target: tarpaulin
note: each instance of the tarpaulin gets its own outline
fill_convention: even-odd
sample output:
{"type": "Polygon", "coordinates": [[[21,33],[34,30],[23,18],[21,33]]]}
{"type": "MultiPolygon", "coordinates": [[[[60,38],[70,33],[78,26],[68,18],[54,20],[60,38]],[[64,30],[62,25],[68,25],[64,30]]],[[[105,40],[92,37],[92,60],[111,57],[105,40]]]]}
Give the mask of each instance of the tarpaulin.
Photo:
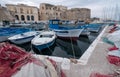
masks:
{"type": "Polygon", "coordinates": [[[113,45],[114,45],[114,42],[113,42],[107,39],[109,38],[106,37],[104,37],[102,38],[103,42],[113,45]]]}

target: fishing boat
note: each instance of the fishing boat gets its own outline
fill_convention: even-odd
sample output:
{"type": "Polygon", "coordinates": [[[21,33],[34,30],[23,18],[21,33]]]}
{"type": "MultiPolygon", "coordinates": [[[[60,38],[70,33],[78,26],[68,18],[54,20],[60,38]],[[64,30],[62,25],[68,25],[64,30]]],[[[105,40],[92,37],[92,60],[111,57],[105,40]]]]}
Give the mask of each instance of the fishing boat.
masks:
{"type": "Polygon", "coordinates": [[[2,42],[8,40],[8,38],[14,35],[26,32],[30,31],[30,29],[26,28],[16,28],[6,27],[8,28],[4,27],[6,28],[0,28],[0,42],[2,42]]]}
{"type": "Polygon", "coordinates": [[[66,24],[62,24],[61,20],[53,19],[55,20],[50,20],[49,23],[49,28],[54,31],[56,32],[57,37],[68,39],[70,39],[71,38],[77,40],[75,39],[79,38],[80,35],[83,30],[83,28],[77,27],[75,27],[75,25],[66,24]]]}
{"type": "Polygon", "coordinates": [[[99,32],[102,27],[102,24],[89,24],[82,26],[84,27],[90,32],[99,32]]]}
{"type": "Polygon", "coordinates": [[[87,29],[85,29],[81,32],[80,36],[89,36],[91,32],[87,29]]]}
{"type": "Polygon", "coordinates": [[[19,44],[23,44],[31,41],[33,38],[39,34],[40,34],[40,31],[31,31],[27,32],[15,35],[8,38],[8,40],[12,42],[12,43],[19,44]]]}
{"type": "Polygon", "coordinates": [[[34,38],[33,38],[31,42],[32,46],[33,47],[39,50],[40,51],[45,48],[47,48],[53,45],[55,41],[56,35],[54,31],[44,31],[42,32],[37,36],[34,38]]]}

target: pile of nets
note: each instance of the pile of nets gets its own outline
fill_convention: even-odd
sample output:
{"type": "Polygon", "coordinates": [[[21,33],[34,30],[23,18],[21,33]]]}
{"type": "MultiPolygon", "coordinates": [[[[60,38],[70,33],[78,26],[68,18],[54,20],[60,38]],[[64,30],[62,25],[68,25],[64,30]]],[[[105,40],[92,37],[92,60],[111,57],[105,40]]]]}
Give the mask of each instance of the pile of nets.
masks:
{"type": "Polygon", "coordinates": [[[30,62],[33,62],[39,65],[41,65],[40,62],[36,61],[38,60],[36,59],[33,57],[32,57],[30,53],[26,52],[23,50],[15,46],[8,43],[0,43],[0,77],[10,77],[14,74],[21,69],[22,66],[30,62]]]}

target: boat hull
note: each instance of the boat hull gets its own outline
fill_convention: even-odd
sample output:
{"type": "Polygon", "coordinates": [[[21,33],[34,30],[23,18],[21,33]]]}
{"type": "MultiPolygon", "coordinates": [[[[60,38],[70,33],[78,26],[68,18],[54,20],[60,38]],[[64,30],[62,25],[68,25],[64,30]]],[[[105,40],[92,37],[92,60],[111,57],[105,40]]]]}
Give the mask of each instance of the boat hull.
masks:
{"type": "Polygon", "coordinates": [[[31,36],[29,37],[20,39],[10,40],[12,43],[19,44],[23,44],[31,41],[34,37],[35,36],[31,36]]]}
{"type": "Polygon", "coordinates": [[[35,48],[40,51],[45,48],[48,48],[54,44],[56,37],[55,32],[53,31],[45,31],[43,32],[34,38],[32,39],[31,43],[33,47],[34,48],[35,48]]]}
{"type": "Polygon", "coordinates": [[[36,36],[41,33],[38,31],[29,31],[31,32],[26,32],[21,34],[15,35],[7,39],[10,41],[15,44],[23,44],[29,42],[36,36]]]}
{"type": "Polygon", "coordinates": [[[54,29],[54,31],[55,31],[57,36],[59,37],[66,38],[79,38],[80,35],[83,30],[84,29],[76,29],[64,30],[60,30],[54,29]]]}
{"type": "Polygon", "coordinates": [[[33,45],[32,43],[32,47],[34,47],[40,51],[43,49],[48,48],[54,44],[55,42],[55,40],[52,41],[44,44],[38,45],[33,45]]]}

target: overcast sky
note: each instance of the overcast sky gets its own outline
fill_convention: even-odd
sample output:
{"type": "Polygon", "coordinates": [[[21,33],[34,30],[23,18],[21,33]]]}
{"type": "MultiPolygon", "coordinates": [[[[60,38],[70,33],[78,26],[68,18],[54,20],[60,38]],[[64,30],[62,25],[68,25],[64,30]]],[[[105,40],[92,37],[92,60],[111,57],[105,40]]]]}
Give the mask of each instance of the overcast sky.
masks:
{"type": "MultiPolygon", "coordinates": [[[[94,17],[103,17],[107,15],[107,16],[111,18],[112,16],[113,15],[114,15],[115,8],[117,7],[119,8],[120,1],[120,0],[19,0],[21,1],[17,0],[0,0],[0,4],[2,5],[9,4],[16,4],[21,3],[29,5],[35,6],[39,8],[40,3],[47,3],[55,5],[60,5],[67,6],[69,8],[87,8],[91,9],[91,16],[94,17]]],[[[118,10],[120,11],[120,9],[119,9],[118,10]]]]}

